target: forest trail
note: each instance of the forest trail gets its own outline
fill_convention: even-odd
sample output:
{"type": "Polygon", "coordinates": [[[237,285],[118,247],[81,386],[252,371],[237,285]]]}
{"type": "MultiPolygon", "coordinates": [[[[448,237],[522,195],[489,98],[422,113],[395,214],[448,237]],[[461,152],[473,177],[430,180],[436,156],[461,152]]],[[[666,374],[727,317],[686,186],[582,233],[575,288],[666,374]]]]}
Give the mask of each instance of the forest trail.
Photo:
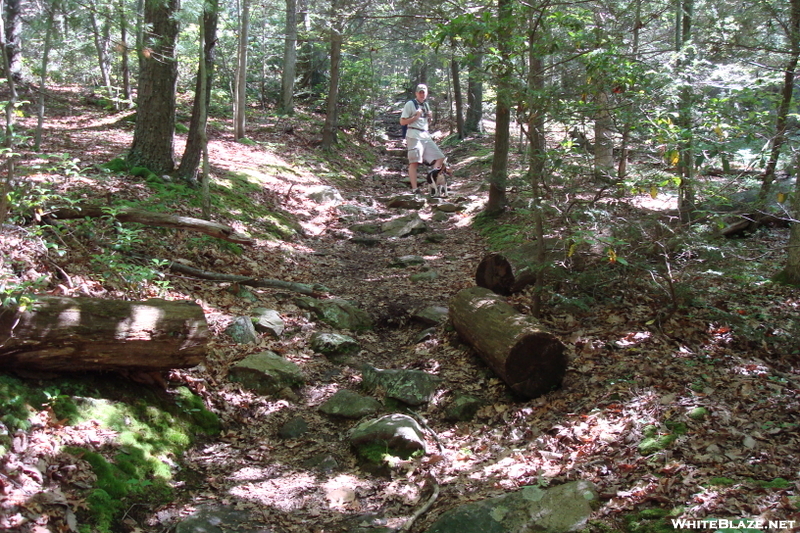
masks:
{"type": "MultiPolygon", "coordinates": [[[[127,510],[119,533],[216,531],[207,520],[203,529],[185,520],[202,508],[238,531],[250,533],[388,533],[401,526],[430,499],[431,478],[438,481],[438,498],[412,529],[420,533],[447,509],[533,486],[555,486],[582,479],[596,484],[601,499],[591,532],[639,530],[629,522],[665,525],[667,514],[692,519],[730,517],[800,520],[796,498],[800,380],[796,366],[796,345],[780,344],[796,330],[797,290],[760,282],[744,289],[737,275],[751,279],[759,263],[782,261],[787,232],[775,228],[754,239],[715,242],[721,253],[697,259],[674,256],[676,290],[690,295],[667,321],[653,323],[653,316],[671,302],[649,276],[659,274],[652,264],[643,272],[597,256],[581,270],[564,270],[561,290],[550,284],[543,324],[564,342],[570,363],[561,389],[523,403],[443,324],[430,329],[408,315],[424,305],[443,306],[460,289],[474,285],[475,268],[488,249],[472,223],[485,202],[486,162],[492,153],[478,139],[444,149],[455,169],[448,200],[458,207],[453,213],[438,210],[439,201],[417,196],[418,209],[389,208],[392,198],[409,198],[404,153],[390,136],[369,148],[347,144],[325,157],[319,156],[315,121],[306,116],[288,133],[283,117],[265,116],[253,129],[253,144],[235,142],[226,127],[211,130],[210,154],[219,191],[232,203],[241,194],[252,213],[218,212],[214,218],[263,237],[268,214],[285,213],[303,229],[279,239],[265,237],[243,250],[182,231],[124,227],[142,238],[138,247],[153,257],[187,261],[204,270],[328,286],[331,297],[349,299],[376,318],[374,330],[353,333],[361,349],[348,363],[334,362],[310,348],[310,336],[329,327],[297,304],[298,294],[272,289],[255,289],[167,274],[167,297],[202,304],[213,336],[205,365],[169,373],[169,388],[190,387],[222,419],[223,434],[194,444],[182,458],[162,458],[174,466],[175,500],[159,508],[136,505],[127,510]],[[386,475],[363,470],[345,439],[355,423],[319,413],[319,406],[339,390],[361,391],[362,364],[383,368],[425,370],[443,381],[429,404],[414,410],[426,422],[431,453],[386,475]],[[229,380],[229,369],[248,355],[270,350],[302,368],[306,385],[279,397],[256,394],[229,380]],[[280,337],[262,334],[254,344],[236,344],[225,330],[236,317],[247,316],[256,306],[278,310],[287,327],[280,337]],[[445,411],[455,392],[478,397],[484,404],[470,422],[445,421],[445,411]],[[402,238],[382,233],[383,223],[408,215],[418,216],[428,230],[402,238]],[[347,165],[377,152],[373,170],[355,180],[347,165]],[[341,199],[311,200],[313,189],[335,187],[341,199]],[[407,255],[420,259],[393,267],[407,255]],[[374,234],[357,230],[366,226],[380,227],[374,234]],[[287,437],[283,430],[293,427],[302,431],[287,437]]],[[[36,170],[26,177],[34,184],[52,188],[56,198],[83,195],[103,206],[110,200],[197,217],[195,192],[185,186],[96,171],[131,146],[132,128],[127,111],[110,117],[106,110],[71,106],[80,96],[67,90],[48,120],[45,147],[26,161],[36,170]]],[[[108,253],[121,228],[94,221],[69,225],[58,244],[66,254],[47,253],[25,225],[0,238],[25,276],[69,277],[49,288],[70,295],[135,300],[160,295],[153,284],[132,289],[99,267],[93,254],[108,253]]],[[[31,444],[12,456],[30,467],[13,472],[36,490],[63,491],[71,505],[30,506],[22,510],[54,524],[73,509],[80,516],[91,488],[29,475],[40,462],[94,479],[89,463],[52,451],[71,444],[113,454],[119,446],[110,430],[99,443],[96,426],[62,426],[60,422],[23,433],[31,444]]],[[[641,227],[653,213],[630,205],[625,198],[601,206],[604,221],[618,217],[631,227],[641,227]]],[[[524,234],[529,220],[523,210],[508,210],[499,229],[524,234]]],[[[546,221],[553,235],[568,234],[570,221],[556,215],[546,221]]],[[[5,497],[27,502],[21,491],[7,484],[5,497]]],[[[522,293],[508,300],[523,311],[530,302],[522,293]]]]}
{"type": "MultiPolygon", "coordinates": [[[[310,333],[327,330],[325,324],[312,325],[304,321],[302,312],[291,303],[292,296],[278,295],[274,303],[282,314],[295,315],[298,321],[294,334],[270,347],[301,363],[309,381],[293,401],[252,397],[247,402],[233,401],[226,415],[239,422],[219,441],[195,448],[187,456],[186,470],[197,473],[183,502],[172,509],[181,515],[205,502],[224,514],[234,501],[219,494],[239,495],[238,510],[254,504],[260,511],[246,514],[253,532],[268,524],[275,531],[308,531],[309,521],[320,531],[350,531],[357,522],[400,525],[414,511],[423,487],[424,471],[407,471],[407,481],[362,473],[344,437],[357,421],[336,420],[317,412],[320,405],[336,391],[343,389],[359,390],[361,364],[382,368],[427,370],[445,379],[437,401],[417,409],[431,427],[446,430],[451,424],[440,425],[442,395],[459,383],[483,383],[485,371],[467,349],[458,345],[454,333],[443,324],[419,338],[429,326],[414,321],[411,314],[428,306],[447,306],[448,300],[460,289],[474,284],[474,271],[486,248],[469,222],[482,206],[481,184],[455,168],[448,199],[409,194],[404,143],[389,136],[370,178],[351,187],[336,187],[342,198],[322,203],[319,210],[335,210],[324,230],[302,240],[303,253],[296,260],[303,268],[303,281],[328,286],[331,296],[351,301],[374,317],[377,327],[365,333],[342,332],[355,337],[363,349],[346,365],[332,363],[323,356],[309,353],[307,343],[310,333]],[[407,215],[418,215],[427,230],[407,237],[360,233],[352,228],[376,226],[407,215]],[[308,429],[298,439],[282,439],[278,434],[285,424],[302,422],[308,429]],[[336,465],[333,474],[322,476],[312,465],[320,461],[336,465]],[[398,198],[418,205],[413,208],[390,208],[386,204],[398,198]],[[400,266],[401,258],[414,256],[421,262],[400,266]],[[437,207],[450,202],[458,211],[444,212],[437,207]]],[[[212,383],[222,384],[232,359],[238,358],[231,349],[215,351],[221,358],[209,362],[212,383]]]]}

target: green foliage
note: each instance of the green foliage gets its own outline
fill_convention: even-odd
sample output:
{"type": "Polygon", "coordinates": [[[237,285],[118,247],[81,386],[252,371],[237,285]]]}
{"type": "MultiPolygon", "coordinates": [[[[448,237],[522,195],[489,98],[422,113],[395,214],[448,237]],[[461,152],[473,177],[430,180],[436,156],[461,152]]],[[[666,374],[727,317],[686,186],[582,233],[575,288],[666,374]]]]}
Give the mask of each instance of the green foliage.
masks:
{"type": "Polygon", "coordinates": [[[396,466],[401,461],[422,455],[425,452],[419,451],[411,452],[391,449],[386,442],[372,442],[358,447],[357,451],[360,456],[371,463],[378,465],[387,465],[390,467],[396,466]]]}
{"type": "Polygon", "coordinates": [[[704,420],[709,414],[708,410],[706,408],[697,406],[689,412],[687,416],[692,419],[698,421],[704,420]]]}
{"type": "Polygon", "coordinates": [[[672,524],[672,519],[680,517],[684,511],[682,507],[670,509],[659,509],[655,508],[647,509],[643,509],[635,513],[624,515],[625,533],[673,533],[675,529],[672,524]]]}
{"type": "Polygon", "coordinates": [[[127,162],[122,158],[116,158],[102,165],[102,168],[112,172],[121,173],[128,172],[130,168],[127,162]]]}
{"type": "Polygon", "coordinates": [[[520,220],[511,221],[503,218],[490,215],[484,212],[475,217],[473,227],[487,240],[489,247],[493,250],[503,250],[528,241],[526,235],[531,226],[530,221],[520,220]]]}
{"type": "Polygon", "coordinates": [[[638,445],[638,450],[641,455],[651,455],[668,447],[680,436],[686,434],[687,430],[686,425],[682,423],[667,421],[665,425],[668,431],[662,432],[657,425],[649,425],[644,428],[643,432],[644,438],[638,445]]]}

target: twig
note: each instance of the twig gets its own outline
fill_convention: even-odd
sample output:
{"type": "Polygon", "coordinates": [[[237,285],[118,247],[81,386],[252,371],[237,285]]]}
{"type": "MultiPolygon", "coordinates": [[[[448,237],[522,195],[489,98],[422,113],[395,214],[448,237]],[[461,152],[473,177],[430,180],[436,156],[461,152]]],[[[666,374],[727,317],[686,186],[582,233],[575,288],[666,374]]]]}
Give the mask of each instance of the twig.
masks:
{"type": "Polygon", "coordinates": [[[433,493],[426,503],[416,511],[411,516],[398,531],[401,532],[410,531],[411,528],[416,520],[430,509],[438,497],[440,488],[438,483],[433,475],[429,475],[429,479],[433,485],[433,493]]]}

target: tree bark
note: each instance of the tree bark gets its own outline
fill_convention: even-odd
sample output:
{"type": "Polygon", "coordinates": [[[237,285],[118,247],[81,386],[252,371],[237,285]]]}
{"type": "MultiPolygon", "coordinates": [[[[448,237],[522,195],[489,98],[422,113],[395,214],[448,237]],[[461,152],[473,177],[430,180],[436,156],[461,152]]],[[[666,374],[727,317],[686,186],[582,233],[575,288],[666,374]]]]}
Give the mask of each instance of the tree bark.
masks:
{"type": "MultiPolygon", "coordinates": [[[[127,208],[121,208],[112,215],[121,222],[134,222],[152,226],[185,229],[197,231],[234,243],[246,245],[250,245],[254,243],[250,237],[235,232],[233,228],[222,224],[191,217],[171,215],[127,208]]],[[[57,219],[71,219],[89,217],[96,218],[110,215],[101,208],[93,206],[79,206],[75,208],[68,208],[52,211],[49,215],[57,219]]]]}
{"type": "Polygon", "coordinates": [[[461,291],[449,302],[450,318],[458,334],[471,345],[482,359],[515,393],[527,398],[540,396],[559,387],[566,373],[567,359],[562,342],[544,329],[536,319],[518,312],[501,298],[487,289],[479,287],[471,287],[461,291]]]}
{"type": "Polygon", "coordinates": [[[22,2],[19,0],[6,0],[4,25],[5,27],[5,45],[4,49],[6,56],[6,61],[3,66],[7,76],[10,75],[14,82],[18,84],[24,82],[22,73],[23,69],[21,40],[23,19],[22,18],[22,2]]]}
{"type": "Polygon", "coordinates": [[[457,135],[459,139],[464,139],[466,135],[463,108],[463,97],[461,88],[460,73],[460,67],[459,62],[455,59],[451,59],[451,66],[453,89],[453,93],[455,108],[455,119],[457,135]]]}
{"type": "Polygon", "coordinates": [[[206,3],[202,19],[203,40],[199,45],[204,47],[200,55],[193,108],[186,145],[177,173],[179,177],[192,181],[196,178],[198,168],[201,162],[201,157],[205,148],[204,139],[207,127],[208,109],[210,102],[211,89],[213,85],[215,58],[215,49],[217,42],[217,32],[219,13],[219,5],[218,0],[213,0],[206,3]]]}
{"type": "Polygon", "coordinates": [[[791,17],[787,35],[790,45],[791,52],[786,66],[784,70],[784,82],[781,94],[781,98],[777,109],[775,134],[770,141],[770,156],[766,165],[759,195],[762,202],[766,200],[775,177],[775,173],[782,148],[787,140],[787,132],[789,125],[789,114],[793,98],[797,67],[800,56],[800,0],[791,0],[790,5],[791,17]]]}
{"type": "Polygon", "coordinates": [[[240,21],[236,81],[234,119],[234,139],[239,140],[246,136],[246,96],[249,30],[250,22],[250,0],[243,0],[240,21]]]}
{"type": "Polygon", "coordinates": [[[484,74],[484,70],[482,64],[482,54],[476,53],[472,62],[469,66],[467,96],[467,110],[465,118],[465,135],[472,133],[480,133],[482,130],[481,124],[483,108],[483,91],[482,78],[484,74]]]}
{"type": "Polygon", "coordinates": [[[202,362],[205,356],[209,332],[203,309],[193,302],[154,299],[136,302],[86,298],[41,297],[36,299],[27,309],[7,308],[0,311],[0,363],[2,367],[51,371],[116,371],[120,370],[151,371],[192,367],[202,362]]]}
{"type": "Polygon", "coordinates": [[[341,59],[341,52],[344,37],[342,31],[343,24],[339,22],[337,10],[340,8],[338,0],[333,2],[332,9],[334,20],[330,33],[330,77],[329,88],[326,106],[326,117],[323,129],[322,145],[320,146],[325,150],[331,150],[337,142],[338,120],[339,88],[341,59]]]}
{"type": "Polygon", "coordinates": [[[174,135],[177,77],[178,73],[175,47],[179,30],[177,19],[180,4],[179,0],[145,0],[145,22],[150,29],[141,54],[141,71],[137,101],[137,115],[133,143],[127,159],[132,166],[142,166],[157,174],[173,172],[175,166],[174,135]]]}
{"type": "MultiPolygon", "coordinates": [[[[506,206],[506,186],[508,174],[508,157],[510,146],[511,100],[510,96],[512,81],[512,62],[510,56],[510,45],[508,40],[505,36],[497,35],[499,55],[503,61],[497,82],[496,126],[494,141],[494,154],[489,182],[489,195],[485,210],[487,214],[496,215],[502,212],[506,206]]],[[[513,21],[513,5],[511,0],[498,0],[498,26],[500,30],[510,31],[513,21]]]]}
{"type": "Polygon", "coordinates": [[[293,114],[294,100],[293,102],[294,89],[297,67],[297,39],[298,35],[297,22],[297,0],[286,0],[286,21],[284,51],[284,64],[282,77],[281,113],[289,115],[293,114]]]}

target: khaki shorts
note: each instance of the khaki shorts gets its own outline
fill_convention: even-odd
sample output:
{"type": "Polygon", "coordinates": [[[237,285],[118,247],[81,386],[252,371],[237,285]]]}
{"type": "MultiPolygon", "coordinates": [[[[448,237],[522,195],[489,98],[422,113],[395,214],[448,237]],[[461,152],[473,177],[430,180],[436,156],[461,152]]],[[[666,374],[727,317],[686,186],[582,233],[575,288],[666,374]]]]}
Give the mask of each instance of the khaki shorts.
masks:
{"type": "Polygon", "coordinates": [[[429,139],[407,138],[408,157],[409,163],[431,163],[437,160],[445,157],[433,140],[429,139]]]}

